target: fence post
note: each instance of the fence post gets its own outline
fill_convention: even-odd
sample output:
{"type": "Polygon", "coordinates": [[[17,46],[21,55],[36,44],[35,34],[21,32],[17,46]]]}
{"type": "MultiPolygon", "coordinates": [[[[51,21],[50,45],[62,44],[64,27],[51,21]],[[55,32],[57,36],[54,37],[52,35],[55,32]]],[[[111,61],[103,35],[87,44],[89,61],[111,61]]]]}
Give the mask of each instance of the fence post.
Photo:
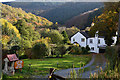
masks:
{"type": "Polygon", "coordinates": [[[50,68],[50,75],[48,76],[48,80],[53,80],[53,73],[55,69],[54,68],[50,68]]]}

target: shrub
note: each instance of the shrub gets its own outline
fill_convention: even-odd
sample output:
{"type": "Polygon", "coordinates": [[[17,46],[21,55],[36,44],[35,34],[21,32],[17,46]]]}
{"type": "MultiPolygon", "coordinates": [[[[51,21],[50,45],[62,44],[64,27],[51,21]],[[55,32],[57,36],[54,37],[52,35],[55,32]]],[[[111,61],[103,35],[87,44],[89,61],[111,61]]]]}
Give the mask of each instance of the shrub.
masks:
{"type": "Polygon", "coordinates": [[[105,55],[110,62],[111,69],[114,69],[116,63],[116,60],[117,62],[120,62],[118,61],[117,60],[118,60],[118,51],[117,47],[113,46],[114,47],[109,47],[109,45],[106,49],[105,55]]]}
{"type": "Polygon", "coordinates": [[[17,53],[15,52],[20,50],[20,47],[18,46],[12,46],[10,50],[10,53],[17,53]]]}
{"type": "Polygon", "coordinates": [[[36,43],[32,49],[33,55],[32,53],[32,58],[38,59],[41,58],[46,57],[44,56],[48,55],[48,46],[47,48],[46,44],[39,42],[40,43],[36,43]]]}
{"type": "Polygon", "coordinates": [[[89,50],[90,50],[89,46],[84,47],[80,48],[82,49],[82,54],[89,54],[89,50]]]}
{"type": "Polygon", "coordinates": [[[70,52],[71,54],[80,55],[81,53],[82,52],[80,47],[75,45],[76,46],[68,47],[71,48],[70,52]]]}
{"type": "Polygon", "coordinates": [[[18,58],[20,59],[27,59],[29,57],[27,55],[23,55],[18,58]]]}
{"type": "Polygon", "coordinates": [[[60,54],[62,58],[63,56],[66,52],[66,48],[65,45],[59,45],[55,48],[54,52],[55,51],[56,58],[57,56],[58,58],[60,54]]]}

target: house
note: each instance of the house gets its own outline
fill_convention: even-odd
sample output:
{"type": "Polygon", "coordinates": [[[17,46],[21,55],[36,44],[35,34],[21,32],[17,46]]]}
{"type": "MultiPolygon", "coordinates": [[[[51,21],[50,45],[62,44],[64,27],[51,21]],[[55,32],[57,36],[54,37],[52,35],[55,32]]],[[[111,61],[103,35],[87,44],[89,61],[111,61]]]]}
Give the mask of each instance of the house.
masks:
{"type": "MultiPolygon", "coordinates": [[[[77,43],[78,43],[80,47],[86,47],[88,45],[90,49],[90,52],[98,53],[102,52],[99,50],[105,50],[105,48],[107,45],[105,42],[105,40],[103,36],[99,36],[98,34],[98,30],[95,35],[95,37],[89,37],[89,35],[85,32],[78,32],[74,35],[71,37],[71,43],[74,43],[72,44],[77,43]]],[[[113,38],[114,40],[113,46],[116,42],[116,37],[113,38]]]]}

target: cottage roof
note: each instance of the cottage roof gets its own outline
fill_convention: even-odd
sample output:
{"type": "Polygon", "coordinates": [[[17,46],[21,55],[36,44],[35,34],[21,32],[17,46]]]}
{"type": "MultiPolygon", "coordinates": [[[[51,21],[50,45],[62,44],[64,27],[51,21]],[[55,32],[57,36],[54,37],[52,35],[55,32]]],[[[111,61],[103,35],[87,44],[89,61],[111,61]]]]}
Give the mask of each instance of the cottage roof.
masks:
{"type": "Polygon", "coordinates": [[[14,61],[19,60],[16,55],[17,54],[8,54],[7,57],[9,61],[14,61]]]}
{"type": "Polygon", "coordinates": [[[89,38],[88,32],[81,32],[83,31],[79,32],[87,38],[89,38]]]}

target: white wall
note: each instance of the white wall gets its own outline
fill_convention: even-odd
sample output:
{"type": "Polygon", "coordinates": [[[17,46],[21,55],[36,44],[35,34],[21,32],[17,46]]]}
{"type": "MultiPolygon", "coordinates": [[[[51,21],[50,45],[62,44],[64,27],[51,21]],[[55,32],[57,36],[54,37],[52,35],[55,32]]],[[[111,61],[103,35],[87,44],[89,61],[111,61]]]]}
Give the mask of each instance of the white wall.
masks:
{"type": "Polygon", "coordinates": [[[93,46],[94,48],[94,50],[90,50],[90,53],[91,52],[95,52],[95,38],[91,38],[88,38],[87,43],[87,44],[90,48],[91,49],[93,46]],[[90,43],[90,40],[92,39],[93,41],[93,43],[90,43]]]}
{"type": "Polygon", "coordinates": [[[105,42],[104,38],[100,38],[94,37],[92,38],[88,38],[87,44],[90,48],[91,49],[93,46],[94,48],[94,50],[90,50],[91,53],[92,52],[99,53],[99,49],[98,46],[101,46],[106,45],[105,42]],[[93,43],[90,43],[90,39],[94,40],[93,41],[93,43]],[[98,40],[100,40],[100,44],[98,44],[98,40]]]}
{"type": "Polygon", "coordinates": [[[111,46],[114,46],[116,44],[117,40],[117,36],[115,36],[111,38],[114,40],[114,41],[111,46]]]}
{"type": "Polygon", "coordinates": [[[103,38],[97,38],[100,39],[100,44],[98,44],[98,46],[107,45],[105,43],[105,39],[103,38]]]}
{"type": "Polygon", "coordinates": [[[88,45],[90,47],[91,51],[90,49],[90,52],[99,53],[99,48],[97,47],[101,46],[106,45],[105,42],[104,38],[98,38],[98,35],[96,33],[95,37],[89,38],[88,39],[79,32],[77,33],[72,37],[71,38],[71,43],[77,42],[81,47],[86,47],[88,45]],[[81,38],[84,38],[86,40],[83,42],[81,42],[81,38]],[[93,43],[90,43],[90,42],[91,38],[93,43]],[[100,40],[100,43],[98,45],[98,40],[100,40]],[[93,46],[94,48],[94,50],[91,49],[93,46]],[[72,40],[75,39],[75,41],[72,40]]]}
{"type": "Polygon", "coordinates": [[[86,37],[85,37],[79,32],[77,33],[72,37],[71,38],[71,43],[77,42],[81,47],[86,47],[86,42],[86,37]],[[84,38],[85,40],[84,42],[81,42],[81,38],[84,38]],[[75,39],[75,41],[72,40],[75,39]]]}

